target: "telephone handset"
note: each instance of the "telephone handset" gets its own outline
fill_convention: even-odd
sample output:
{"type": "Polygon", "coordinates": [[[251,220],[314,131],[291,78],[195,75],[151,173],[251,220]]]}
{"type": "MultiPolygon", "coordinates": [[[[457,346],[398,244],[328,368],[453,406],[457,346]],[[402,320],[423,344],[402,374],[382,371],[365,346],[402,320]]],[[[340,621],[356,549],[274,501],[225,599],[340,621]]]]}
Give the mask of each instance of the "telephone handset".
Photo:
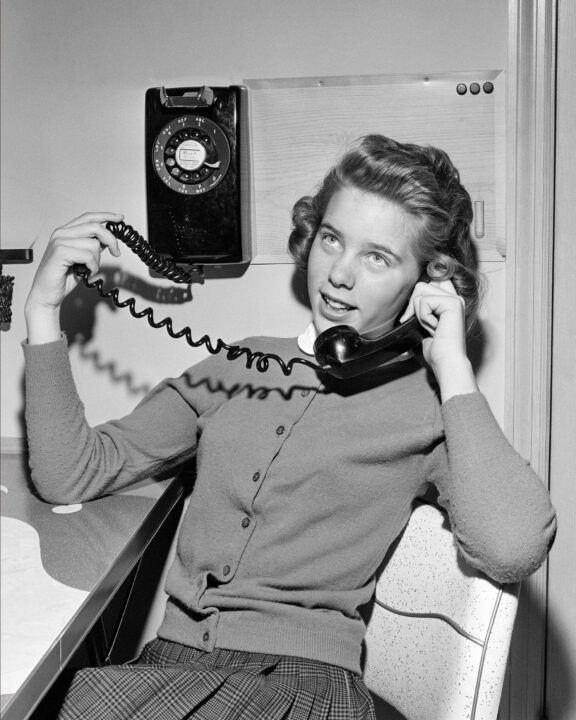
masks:
{"type": "MultiPolygon", "coordinates": [[[[295,358],[285,361],[275,354],[256,352],[236,345],[230,346],[218,338],[214,346],[207,335],[194,341],[189,326],[174,332],[171,317],[156,321],[149,306],[140,311],[136,310],[134,297],[119,301],[119,289],[105,290],[101,278],[93,282],[88,280],[89,272],[84,265],[74,265],[74,271],[86,287],[97,291],[102,298],[111,299],[117,308],[127,308],[132,316],[138,319],[145,317],[153,328],[165,327],[167,334],[176,339],[184,336],[190,346],[197,347],[204,345],[212,355],[225,350],[230,361],[245,355],[247,368],[253,365],[261,372],[268,371],[270,359],[276,361],[285,375],[290,375],[295,364],[303,364],[313,369],[344,379],[372,371],[395,360],[421,343],[423,336],[418,320],[413,317],[379,337],[369,339],[360,335],[354,328],[344,325],[332,327],[320,334],[313,345],[317,364],[302,358],[295,358]]],[[[191,275],[172,261],[156,252],[133,227],[123,222],[105,224],[109,231],[128,246],[146,265],[162,275],[178,283],[191,283],[191,275]]]]}
{"type": "Polygon", "coordinates": [[[424,338],[421,326],[416,317],[412,317],[377,338],[365,338],[355,329],[346,325],[333,326],[319,335],[314,344],[314,351],[317,362],[330,374],[345,379],[373,371],[395,361],[403,354],[419,346],[424,338]]]}

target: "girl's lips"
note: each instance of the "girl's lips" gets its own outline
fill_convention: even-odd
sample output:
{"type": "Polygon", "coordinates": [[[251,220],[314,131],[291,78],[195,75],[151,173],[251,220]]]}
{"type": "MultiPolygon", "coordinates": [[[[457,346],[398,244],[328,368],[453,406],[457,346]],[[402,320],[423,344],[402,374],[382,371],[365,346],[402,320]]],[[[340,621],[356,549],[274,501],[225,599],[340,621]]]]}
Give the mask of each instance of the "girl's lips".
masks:
{"type": "Polygon", "coordinates": [[[329,319],[339,319],[343,316],[356,309],[354,306],[324,294],[325,293],[320,293],[321,301],[321,308],[324,315],[329,319]]]}
{"type": "Polygon", "coordinates": [[[321,292],[320,294],[325,303],[336,309],[343,309],[350,310],[355,309],[355,307],[346,302],[321,292]]]}

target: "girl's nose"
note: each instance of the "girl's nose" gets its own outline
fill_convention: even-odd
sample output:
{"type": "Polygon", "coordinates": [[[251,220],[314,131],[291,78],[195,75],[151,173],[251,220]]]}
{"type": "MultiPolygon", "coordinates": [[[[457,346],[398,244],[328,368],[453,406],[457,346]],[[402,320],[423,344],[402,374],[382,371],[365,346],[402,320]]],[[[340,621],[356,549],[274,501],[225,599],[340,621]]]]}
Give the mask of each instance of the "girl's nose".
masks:
{"type": "Polygon", "coordinates": [[[329,277],[330,283],[335,287],[340,287],[351,288],[354,284],[354,269],[352,259],[343,254],[336,258],[330,268],[329,277]]]}

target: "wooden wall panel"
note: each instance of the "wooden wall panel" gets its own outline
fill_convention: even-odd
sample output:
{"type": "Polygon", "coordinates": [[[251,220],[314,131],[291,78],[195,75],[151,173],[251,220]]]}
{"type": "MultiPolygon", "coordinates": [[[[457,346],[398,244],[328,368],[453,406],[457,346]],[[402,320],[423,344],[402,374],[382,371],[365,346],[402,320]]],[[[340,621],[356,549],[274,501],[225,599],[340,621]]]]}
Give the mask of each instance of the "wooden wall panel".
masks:
{"type": "Polygon", "coordinates": [[[501,260],[505,253],[505,146],[504,135],[505,77],[503,72],[496,70],[423,76],[405,75],[289,79],[277,80],[245,80],[250,100],[253,216],[254,224],[255,262],[291,262],[286,250],[286,222],[295,201],[303,194],[310,193],[344,149],[360,135],[374,132],[384,134],[400,141],[434,145],[445,150],[458,168],[475,204],[476,215],[473,234],[481,260],[501,260]],[[467,89],[463,95],[456,92],[459,83],[467,89]],[[487,93],[483,88],[489,82],[494,90],[487,93]],[[480,90],[473,94],[473,84],[480,90]]]}

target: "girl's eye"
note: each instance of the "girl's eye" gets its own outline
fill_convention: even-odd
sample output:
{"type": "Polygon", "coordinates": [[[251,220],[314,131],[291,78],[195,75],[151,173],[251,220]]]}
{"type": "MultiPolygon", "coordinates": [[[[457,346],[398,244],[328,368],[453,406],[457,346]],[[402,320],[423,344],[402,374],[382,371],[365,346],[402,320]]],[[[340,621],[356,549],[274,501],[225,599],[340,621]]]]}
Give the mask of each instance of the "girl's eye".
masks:
{"type": "Polygon", "coordinates": [[[380,266],[381,265],[387,265],[388,261],[386,257],[378,253],[371,253],[370,256],[369,256],[373,264],[380,266]]]}
{"type": "Polygon", "coordinates": [[[334,246],[338,244],[339,244],[339,239],[334,235],[329,233],[325,233],[322,235],[322,239],[324,243],[330,246],[334,246]]]}

